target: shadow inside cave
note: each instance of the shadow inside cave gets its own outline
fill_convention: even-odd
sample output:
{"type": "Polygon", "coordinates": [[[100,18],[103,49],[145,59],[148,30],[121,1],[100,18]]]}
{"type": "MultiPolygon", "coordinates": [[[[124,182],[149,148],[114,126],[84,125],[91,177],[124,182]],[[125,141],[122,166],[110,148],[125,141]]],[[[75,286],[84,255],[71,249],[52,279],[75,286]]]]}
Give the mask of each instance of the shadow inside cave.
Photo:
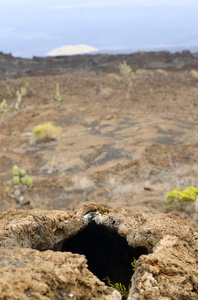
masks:
{"type": "Polygon", "coordinates": [[[133,262],[134,258],[137,259],[144,254],[148,254],[148,251],[146,247],[140,247],[134,248],[129,246],[125,238],[119,235],[116,231],[109,228],[103,225],[98,225],[93,221],[88,224],[86,228],[69,238],[63,242],[62,251],[69,251],[73,253],[84,254],[88,261],[88,267],[91,272],[108,285],[109,282],[114,283],[118,282],[128,287],[131,282],[131,278],[134,272],[131,262],[133,262]]]}

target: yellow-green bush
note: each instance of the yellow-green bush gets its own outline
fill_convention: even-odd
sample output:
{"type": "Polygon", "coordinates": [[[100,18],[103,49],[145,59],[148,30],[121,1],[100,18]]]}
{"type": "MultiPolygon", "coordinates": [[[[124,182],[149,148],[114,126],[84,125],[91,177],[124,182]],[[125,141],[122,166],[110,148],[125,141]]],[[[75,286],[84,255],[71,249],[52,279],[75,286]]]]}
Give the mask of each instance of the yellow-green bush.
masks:
{"type": "Polygon", "coordinates": [[[182,204],[185,204],[190,201],[195,201],[197,196],[198,191],[196,187],[192,186],[188,186],[190,187],[186,187],[183,191],[178,188],[173,189],[172,191],[167,194],[166,200],[166,204],[164,208],[168,208],[170,205],[175,206],[175,205],[178,206],[182,204]]]}
{"type": "Polygon", "coordinates": [[[62,131],[61,127],[55,126],[51,122],[41,125],[37,125],[39,126],[35,127],[32,133],[32,142],[35,143],[47,142],[53,140],[57,140],[61,137],[62,131]]]}

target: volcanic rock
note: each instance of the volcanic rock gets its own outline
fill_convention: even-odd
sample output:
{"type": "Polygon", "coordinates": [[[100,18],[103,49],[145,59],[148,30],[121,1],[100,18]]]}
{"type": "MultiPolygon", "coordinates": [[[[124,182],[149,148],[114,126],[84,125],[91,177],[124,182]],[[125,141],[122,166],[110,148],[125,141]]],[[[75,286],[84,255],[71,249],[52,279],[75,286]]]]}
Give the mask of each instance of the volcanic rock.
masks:
{"type": "Polygon", "coordinates": [[[121,208],[113,209],[91,203],[81,204],[75,211],[46,211],[42,210],[22,211],[12,210],[0,213],[0,288],[1,294],[0,299],[78,299],[121,299],[120,293],[109,286],[109,281],[113,284],[118,282],[125,286],[130,286],[128,299],[132,300],[139,299],[162,300],[175,299],[198,299],[198,234],[177,217],[163,214],[142,213],[141,211],[133,211],[121,208]],[[135,269],[131,268],[131,262],[136,258],[135,269]]]}

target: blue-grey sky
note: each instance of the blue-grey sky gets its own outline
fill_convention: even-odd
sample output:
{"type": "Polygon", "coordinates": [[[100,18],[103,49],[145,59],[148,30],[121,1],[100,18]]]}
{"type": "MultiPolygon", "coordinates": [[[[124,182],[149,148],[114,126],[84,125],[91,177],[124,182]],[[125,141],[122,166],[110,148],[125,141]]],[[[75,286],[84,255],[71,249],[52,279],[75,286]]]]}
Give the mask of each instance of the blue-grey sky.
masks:
{"type": "Polygon", "coordinates": [[[56,48],[66,45],[86,44],[97,48],[103,51],[120,50],[146,50],[158,48],[164,49],[168,49],[181,47],[187,49],[193,46],[198,46],[198,0],[102,0],[98,1],[88,0],[0,0],[0,51],[22,57],[43,56],[48,52],[56,48]]]}

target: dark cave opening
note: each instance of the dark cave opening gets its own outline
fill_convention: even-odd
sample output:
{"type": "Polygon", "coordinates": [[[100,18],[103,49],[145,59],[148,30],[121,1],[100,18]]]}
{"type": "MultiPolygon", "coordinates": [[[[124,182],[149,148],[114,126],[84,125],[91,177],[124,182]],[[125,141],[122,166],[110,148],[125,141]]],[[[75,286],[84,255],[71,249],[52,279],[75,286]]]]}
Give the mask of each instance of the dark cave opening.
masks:
{"type": "Polygon", "coordinates": [[[119,235],[117,232],[110,229],[103,225],[98,225],[93,221],[85,228],[79,232],[75,235],[64,241],[62,248],[62,251],[69,251],[73,253],[77,253],[85,255],[88,261],[88,267],[91,272],[108,285],[108,282],[114,283],[118,282],[128,287],[131,281],[131,278],[134,272],[131,263],[135,257],[136,260],[143,254],[148,254],[148,250],[144,247],[140,247],[134,248],[129,246],[125,238],[119,235]]]}

